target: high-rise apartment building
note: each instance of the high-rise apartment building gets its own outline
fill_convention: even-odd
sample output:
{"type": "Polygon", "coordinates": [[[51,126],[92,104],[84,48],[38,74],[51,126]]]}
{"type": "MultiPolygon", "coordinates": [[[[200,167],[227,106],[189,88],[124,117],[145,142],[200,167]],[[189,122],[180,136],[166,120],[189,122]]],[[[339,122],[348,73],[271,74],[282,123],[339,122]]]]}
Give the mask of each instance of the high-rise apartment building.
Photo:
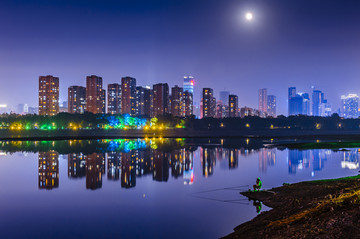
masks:
{"type": "Polygon", "coordinates": [[[107,109],[108,114],[121,114],[121,85],[116,83],[112,84],[108,84],[108,100],[107,109]]]}
{"type": "Polygon", "coordinates": [[[102,77],[96,76],[97,75],[86,76],[86,111],[89,112],[96,114],[103,113],[105,113],[105,91],[102,87],[102,77]]]}
{"type": "Polygon", "coordinates": [[[152,89],[148,86],[144,88],[144,109],[143,114],[147,116],[152,116],[153,110],[153,93],[152,89]]]}
{"type": "Polygon", "coordinates": [[[72,114],[82,114],[85,112],[86,108],[86,88],[81,86],[70,86],[68,89],[68,112],[72,114]]]}
{"type": "Polygon", "coordinates": [[[128,76],[127,77],[123,77],[121,81],[121,112],[122,114],[126,114],[135,115],[136,113],[136,79],[128,76]]]}
{"type": "Polygon", "coordinates": [[[140,86],[136,87],[136,95],[135,99],[136,103],[136,110],[135,115],[139,116],[140,115],[144,115],[145,109],[145,90],[147,90],[143,87],[140,86]]]}
{"type": "Polygon", "coordinates": [[[203,88],[202,100],[203,104],[202,111],[202,115],[204,118],[207,117],[215,117],[216,113],[216,98],[215,98],[213,93],[213,89],[209,88],[203,88]]]}
{"type": "Polygon", "coordinates": [[[229,95],[228,101],[230,102],[228,104],[229,108],[229,117],[238,117],[238,96],[236,95],[229,95]]]}
{"type": "Polygon", "coordinates": [[[184,116],[184,103],[183,96],[184,93],[182,88],[176,85],[171,89],[171,113],[173,116],[177,116],[180,117],[184,116]]]}
{"type": "Polygon", "coordinates": [[[39,115],[48,115],[52,116],[58,114],[59,112],[59,79],[60,78],[49,75],[47,76],[40,76],[39,79],[39,115]]]}
{"type": "Polygon", "coordinates": [[[267,89],[265,88],[261,89],[259,89],[258,96],[259,107],[259,111],[266,113],[267,111],[267,89]]]}
{"type": "Polygon", "coordinates": [[[267,98],[267,111],[268,115],[272,117],[276,117],[276,96],[274,95],[268,95],[267,98]]]}
{"type": "Polygon", "coordinates": [[[154,116],[163,115],[169,113],[169,88],[167,83],[161,83],[153,85],[153,114],[154,116]]]}

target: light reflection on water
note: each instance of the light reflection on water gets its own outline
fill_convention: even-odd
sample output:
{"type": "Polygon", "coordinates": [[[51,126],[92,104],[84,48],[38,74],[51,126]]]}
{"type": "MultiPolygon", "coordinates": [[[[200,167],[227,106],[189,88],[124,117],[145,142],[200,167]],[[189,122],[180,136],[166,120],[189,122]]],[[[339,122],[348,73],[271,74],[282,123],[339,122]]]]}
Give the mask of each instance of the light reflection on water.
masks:
{"type": "Polygon", "coordinates": [[[0,212],[1,238],[16,237],[42,238],[117,237],[125,238],[144,237],[169,238],[199,237],[216,238],[230,233],[234,227],[256,216],[258,210],[268,210],[257,202],[249,201],[240,195],[239,191],[247,190],[255,181],[258,176],[262,178],[264,189],[279,186],[286,182],[291,183],[305,180],[340,177],[356,174],[359,167],[358,148],[344,151],[335,151],[326,149],[296,150],[265,148],[257,141],[241,140],[189,141],[182,139],[147,139],[141,140],[56,141],[46,142],[0,142],[0,212]]]}

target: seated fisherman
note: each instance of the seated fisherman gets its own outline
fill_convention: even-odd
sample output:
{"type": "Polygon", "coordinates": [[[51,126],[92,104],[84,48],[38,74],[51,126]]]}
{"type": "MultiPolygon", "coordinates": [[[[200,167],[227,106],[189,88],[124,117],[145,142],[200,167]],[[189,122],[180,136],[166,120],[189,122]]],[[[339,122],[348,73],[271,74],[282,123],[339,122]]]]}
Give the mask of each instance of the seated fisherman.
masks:
{"type": "Polygon", "coordinates": [[[258,177],[256,181],[256,183],[257,184],[253,185],[254,193],[256,191],[260,191],[262,184],[262,183],[259,177],[258,177]]]}

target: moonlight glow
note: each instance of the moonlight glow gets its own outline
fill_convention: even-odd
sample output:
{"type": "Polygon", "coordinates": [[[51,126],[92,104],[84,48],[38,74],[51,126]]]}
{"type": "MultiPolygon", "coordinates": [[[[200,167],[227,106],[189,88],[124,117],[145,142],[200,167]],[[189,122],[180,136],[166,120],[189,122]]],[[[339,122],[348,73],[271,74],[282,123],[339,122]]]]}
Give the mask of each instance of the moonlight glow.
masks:
{"type": "Polygon", "coordinates": [[[247,21],[251,21],[253,18],[253,14],[251,12],[247,12],[245,16],[245,17],[247,21]]]}

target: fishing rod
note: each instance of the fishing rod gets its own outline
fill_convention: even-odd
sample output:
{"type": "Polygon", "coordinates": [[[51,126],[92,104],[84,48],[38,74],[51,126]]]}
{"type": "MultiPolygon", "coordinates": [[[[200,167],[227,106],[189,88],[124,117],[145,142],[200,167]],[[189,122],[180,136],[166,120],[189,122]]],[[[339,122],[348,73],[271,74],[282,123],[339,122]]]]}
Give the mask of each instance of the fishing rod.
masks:
{"type": "Polygon", "coordinates": [[[193,193],[190,194],[198,194],[210,192],[225,190],[239,190],[239,189],[244,187],[248,187],[250,185],[239,185],[241,186],[237,186],[231,187],[221,188],[209,190],[202,191],[193,193]]]}

